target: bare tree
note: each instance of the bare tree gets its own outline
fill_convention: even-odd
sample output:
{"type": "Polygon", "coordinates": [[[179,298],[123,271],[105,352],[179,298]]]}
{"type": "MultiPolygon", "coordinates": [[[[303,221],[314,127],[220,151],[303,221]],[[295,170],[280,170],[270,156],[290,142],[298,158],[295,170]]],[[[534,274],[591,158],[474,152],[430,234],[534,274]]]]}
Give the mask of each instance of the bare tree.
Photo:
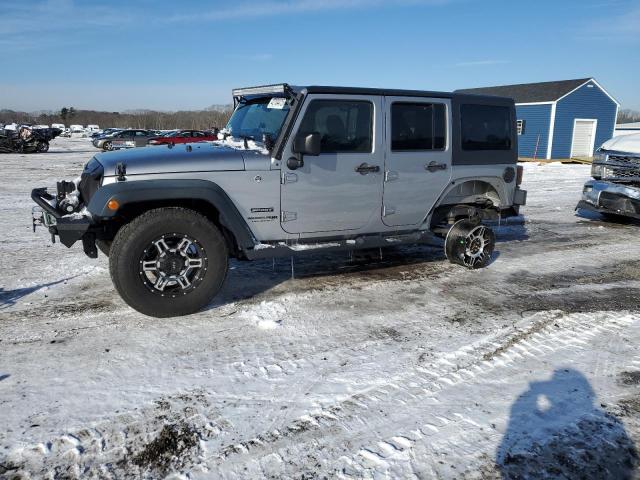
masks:
{"type": "Polygon", "coordinates": [[[631,123],[636,122],[640,122],[640,112],[630,109],[624,109],[619,111],[617,121],[618,124],[631,123]]]}
{"type": "Polygon", "coordinates": [[[41,112],[35,113],[19,112],[11,110],[0,110],[0,123],[5,124],[15,122],[19,123],[40,124],[62,123],[66,124],[72,120],[82,125],[97,124],[104,128],[108,127],[162,129],[198,129],[202,130],[214,127],[220,128],[225,126],[232,112],[231,105],[224,108],[218,107],[195,111],[183,111],[169,112],[146,110],[119,112],[106,112],[86,110],[76,110],[72,107],[64,107],[58,112],[41,112]]]}

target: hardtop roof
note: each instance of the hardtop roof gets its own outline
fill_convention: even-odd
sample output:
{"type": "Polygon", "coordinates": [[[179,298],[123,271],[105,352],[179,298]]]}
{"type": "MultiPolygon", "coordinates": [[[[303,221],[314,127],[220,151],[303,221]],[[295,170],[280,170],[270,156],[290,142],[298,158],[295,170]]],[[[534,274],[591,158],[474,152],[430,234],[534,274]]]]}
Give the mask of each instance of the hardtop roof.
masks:
{"type": "MultiPolygon", "coordinates": [[[[258,95],[279,94],[291,93],[296,94],[304,93],[313,94],[359,95],[387,96],[440,98],[451,99],[455,97],[467,97],[474,98],[483,97],[496,100],[501,95],[490,95],[474,94],[470,95],[460,91],[452,92],[444,92],[420,90],[393,89],[360,87],[324,86],[319,85],[303,86],[295,86],[287,84],[274,84],[261,86],[242,88],[233,90],[233,97],[258,95]]],[[[503,100],[512,100],[508,97],[502,97],[503,100]]]]}

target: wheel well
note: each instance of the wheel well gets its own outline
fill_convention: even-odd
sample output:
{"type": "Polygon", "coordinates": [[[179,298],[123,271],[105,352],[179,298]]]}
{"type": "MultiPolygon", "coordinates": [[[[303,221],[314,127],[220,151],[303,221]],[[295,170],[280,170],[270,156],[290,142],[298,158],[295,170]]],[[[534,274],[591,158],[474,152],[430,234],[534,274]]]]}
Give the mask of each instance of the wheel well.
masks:
{"type": "Polygon", "coordinates": [[[499,194],[495,187],[488,182],[480,180],[469,180],[458,184],[447,193],[434,210],[431,219],[431,228],[435,228],[444,222],[451,223],[464,218],[471,218],[476,217],[485,218],[494,216],[501,202],[499,194]]]}
{"type": "Polygon", "coordinates": [[[481,180],[470,180],[459,183],[452,188],[441,201],[439,205],[468,204],[486,204],[487,200],[491,202],[493,206],[499,206],[501,202],[499,193],[491,183],[481,180]]]}
{"type": "Polygon", "coordinates": [[[227,244],[229,251],[232,256],[237,256],[240,252],[237,241],[233,233],[220,222],[220,213],[216,207],[205,200],[199,199],[169,199],[140,202],[134,202],[126,204],[118,211],[118,215],[112,220],[112,225],[106,239],[111,240],[114,238],[120,228],[142,214],[150,210],[160,208],[183,207],[198,212],[214,223],[220,230],[227,244]]]}

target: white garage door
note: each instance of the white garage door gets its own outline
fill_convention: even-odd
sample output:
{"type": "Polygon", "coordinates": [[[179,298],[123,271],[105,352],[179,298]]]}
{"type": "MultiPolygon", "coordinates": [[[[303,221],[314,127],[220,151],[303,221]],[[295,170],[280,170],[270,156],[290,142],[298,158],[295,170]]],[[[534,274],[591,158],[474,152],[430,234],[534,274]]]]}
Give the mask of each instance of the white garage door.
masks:
{"type": "Polygon", "coordinates": [[[597,120],[593,119],[576,119],[574,122],[574,126],[571,153],[571,157],[593,157],[597,120]]]}

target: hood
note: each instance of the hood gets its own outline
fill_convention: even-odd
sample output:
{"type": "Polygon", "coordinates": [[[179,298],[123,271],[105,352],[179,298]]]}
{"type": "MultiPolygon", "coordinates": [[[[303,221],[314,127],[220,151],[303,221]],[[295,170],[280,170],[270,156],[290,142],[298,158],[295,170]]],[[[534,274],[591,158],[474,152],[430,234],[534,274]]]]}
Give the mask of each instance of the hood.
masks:
{"type": "Polygon", "coordinates": [[[236,171],[245,170],[244,158],[241,151],[233,148],[203,142],[191,144],[181,144],[173,146],[159,146],[136,148],[111,152],[98,153],[95,158],[104,166],[104,176],[116,176],[116,164],[125,163],[127,175],[216,171],[236,171]]]}
{"type": "Polygon", "coordinates": [[[610,151],[614,151],[628,153],[635,153],[640,154],[640,134],[629,134],[631,135],[626,135],[615,137],[609,140],[602,145],[601,149],[610,151]]]}

